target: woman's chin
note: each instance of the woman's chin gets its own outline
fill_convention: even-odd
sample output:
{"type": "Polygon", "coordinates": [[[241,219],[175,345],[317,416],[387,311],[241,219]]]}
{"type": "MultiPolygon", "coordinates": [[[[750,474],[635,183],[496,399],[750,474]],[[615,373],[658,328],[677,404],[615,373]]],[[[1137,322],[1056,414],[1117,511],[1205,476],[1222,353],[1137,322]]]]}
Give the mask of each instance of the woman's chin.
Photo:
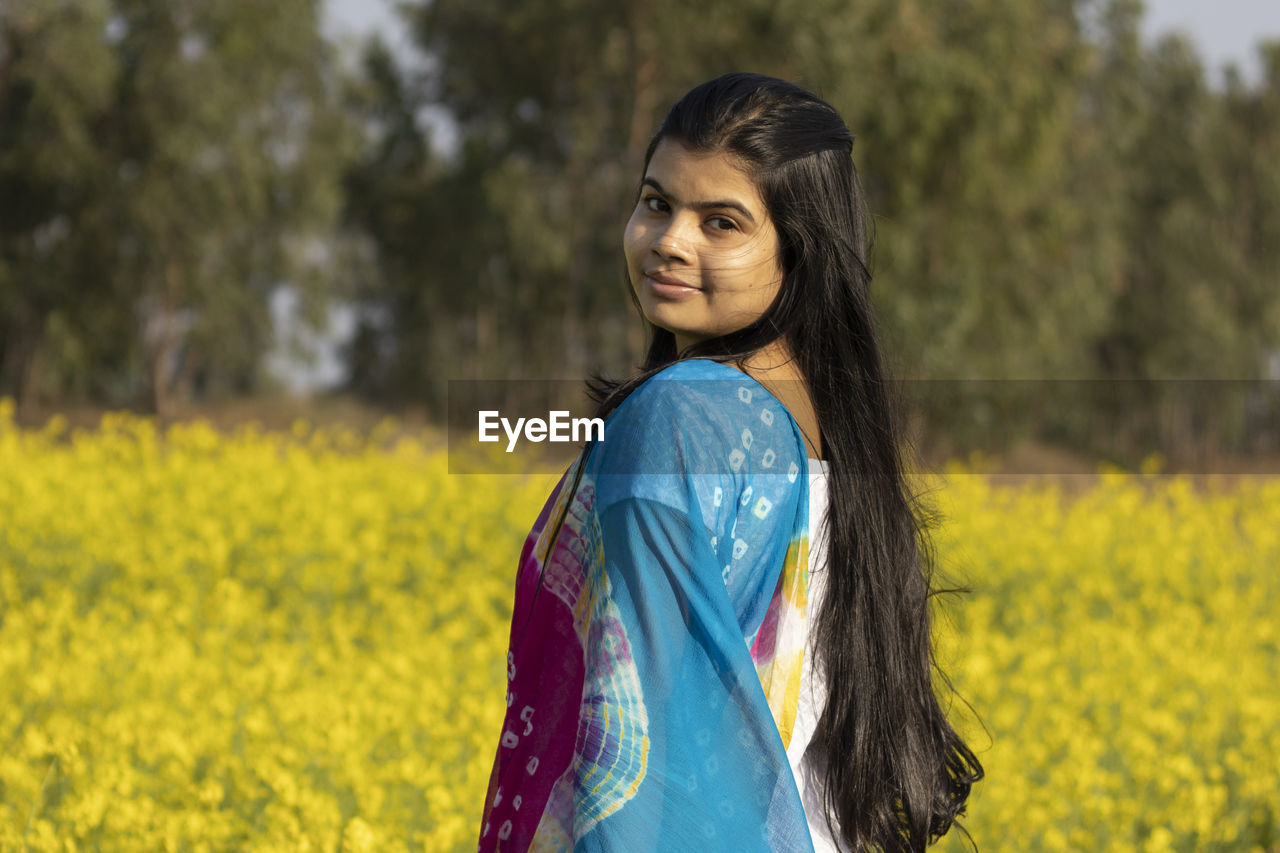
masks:
{"type": "Polygon", "coordinates": [[[681,321],[678,315],[683,312],[669,310],[669,307],[661,304],[642,305],[645,318],[654,326],[679,337],[685,337],[691,334],[688,324],[681,321]]]}

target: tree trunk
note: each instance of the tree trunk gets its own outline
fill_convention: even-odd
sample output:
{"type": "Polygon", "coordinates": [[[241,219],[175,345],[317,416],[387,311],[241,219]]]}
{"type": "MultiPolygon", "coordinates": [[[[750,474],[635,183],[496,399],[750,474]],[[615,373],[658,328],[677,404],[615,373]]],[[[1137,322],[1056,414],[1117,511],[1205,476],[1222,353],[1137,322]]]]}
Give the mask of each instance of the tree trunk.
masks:
{"type": "Polygon", "coordinates": [[[152,412],[159,421],[167,421],[172,415],[171,381],[173,376],[177,335],[175,318],[179,292],[179,271],[176,263],[170,261],[165,265],[164,284],[156,311],[157,331],[148,349],[149,354],[150,406],[152,412]]]}
{"type": "Polygon", "coordinates": [[[29,411],[39,395],[39,354],[44,338],[46,315],[24,302],[20,302],[18,312],[10,321],[0,355],[0,396],[13,397],[19,413],[25,410],[29,411]]]}
{"type": "Polygon", "coordinates": [[[655,47],[652,43],[651,27],[647,24],[650,16],[649,0],[633,0],[630,6],[633,62],[635,72],[634,83],[635,87],[633,106],[628,136],[627,157],[626,167],[634,172],[640,168],[643,155],[653,129],[654,113],[657,106],[657,76],[658,66],[655,47]]]}

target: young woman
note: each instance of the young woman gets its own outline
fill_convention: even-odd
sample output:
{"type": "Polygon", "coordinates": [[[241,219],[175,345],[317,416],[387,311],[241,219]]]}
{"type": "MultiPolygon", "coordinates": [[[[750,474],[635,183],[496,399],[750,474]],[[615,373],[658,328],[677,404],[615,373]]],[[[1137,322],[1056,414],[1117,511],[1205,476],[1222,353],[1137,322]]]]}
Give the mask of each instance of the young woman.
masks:
{"type": "Polygon", "coordinates": [[[729,74],[694,88],[672,108],[651,143],[624,247],[633,294],[651,330],[651,346],[639,377],[595,386],[606,433],[572,464],[533,527],[520,560],[508,660],[507,710],[484,808],[480,850],[741,851],[920,850],[949,830],[983,770],[948,723],[936,697],[930,627],[930,555],[902,469],[899,428],[890,406],[869,300],[867,213],[851,159],[852,135],[830,105],[792,84],[759,75],[729,74]]]}

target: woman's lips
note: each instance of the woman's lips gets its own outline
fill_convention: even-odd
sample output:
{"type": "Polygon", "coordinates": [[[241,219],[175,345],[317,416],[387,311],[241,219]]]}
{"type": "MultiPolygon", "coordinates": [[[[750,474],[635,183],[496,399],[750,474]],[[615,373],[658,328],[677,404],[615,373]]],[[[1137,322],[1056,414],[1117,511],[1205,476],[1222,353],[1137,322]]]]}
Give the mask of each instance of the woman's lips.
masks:
{"type": "Polygon", "coordinates": [[[646,273],[644,278],[649,287],[656,295],[668,298],[679,298],[688,296],[697,292],[698,288],[674,281],[655,277],[646,273]]]}

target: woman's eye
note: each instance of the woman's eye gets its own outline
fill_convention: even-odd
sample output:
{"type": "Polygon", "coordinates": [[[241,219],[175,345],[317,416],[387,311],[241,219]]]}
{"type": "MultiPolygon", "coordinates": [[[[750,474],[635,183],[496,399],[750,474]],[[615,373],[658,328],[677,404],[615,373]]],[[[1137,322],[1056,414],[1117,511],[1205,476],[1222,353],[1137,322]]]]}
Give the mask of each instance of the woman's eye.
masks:
{"type": "Polygon", "coordinates": [[[641,202],[649,211],[656,212],[665,212],[666,208],[666,203],[659,196],[650,196],[642,198],[641,202]]]}
{"type": "Polygon", "coordinates": [[[736,224],[732,220],[725,217],[712,217],[709,221],[717,231],[718,230],[727,231],[736,229],[736,224]]]}

